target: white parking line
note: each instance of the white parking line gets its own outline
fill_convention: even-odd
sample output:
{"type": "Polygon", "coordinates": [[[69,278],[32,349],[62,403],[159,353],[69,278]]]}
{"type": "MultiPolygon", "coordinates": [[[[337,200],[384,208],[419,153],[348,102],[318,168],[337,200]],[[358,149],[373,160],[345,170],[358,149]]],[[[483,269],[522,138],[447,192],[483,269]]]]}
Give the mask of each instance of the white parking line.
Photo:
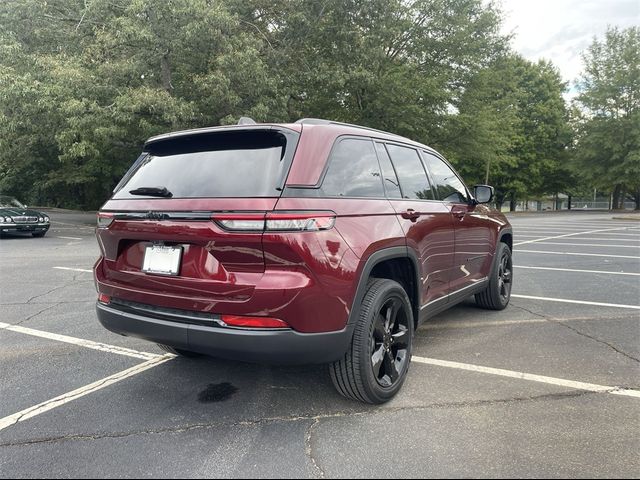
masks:
{"type": "Polygon", "coordinates": [[[640,245],[624,245],[602,244],[580,243],[550,242],[545,241],[538,243],[544,245],[562,245],[575,246],[596,247],[600,247],[621,248],[629,248],[640,249],[640,245]]]}
{"type": "MultiPolygon", "coordinates": [[[[440,323],[426,323],[420,326],[418,332],[422,330],[464,329],[477,328],[496,327],[513,326],[533,324],[540,324],[576,322],[602,322],[613,321],[617,322],[626,320],[637,321],[638,318],[636,314],[631,315],[627,315],[612,317],[600,317],[602,318],[582,316],[584,317],[544,318],[510,320],[488,321],[484,320],[474,321],[451,321],[440,323]]],[[[416,335],[419,337],[423,335],[416,335]]]]}
{"type": "Polygon", "coordinates": [[[553,226],[544,226],[538,225],[534,226],[520,225],[512,225],[519,230],[542,231],[578,231],[598,229],[607,228],[617,228],[634,231],[633,227],[625,226],[608,225],[596,226],[553,226]]]}
{"type": "Polygon", "coordinates": [[[635,240],[640,239],[640,235],[639,235],[635,233],[616,232],[615,234],[611,233],[599,233],[595,232],[597,233],[593,233],[593,235],[598,236],[605,236],[609,237],[613,235],[613,239],[614,238],[634,237],[629,239],[630,240],[635,240]]]}
{"type": "Polygon", "coordinates": [[[73,240],[82,240],[82,238],[78,237],[59,236],[58,236],[56,238],[66,239],[73,240]]]}
{"type": "Polygon", "coordinates": [[[95,382],[23,410],[16,413],[0,419],[0,431],[17,423],[34,417],[89,394],[114,384],[162,364],[174,358],[174,355],[169,354],[160,356],[102,379],[95,382]]]}
{"type": "MultiPolygon", "coordinates": [[[[629,246],[640,246],[640,236],[637,238],[599,237],[574,237],[567,240],[593,241],[607,241],[609,242],[614,241],[617,243],[621,243],[625,242],[633,244],[629,246]]],[[[538,239],[543,237],[540,235],[523,235],[518,233],[515,235],[517,239],[524,238],[531,238],[538,239]]],[[[563,244],[569,244],[567,243],[560,243],[563,244]]]]}
{"type": "Polygon", "coordinates": [[[574,223],[570,222],[562,223],[540,223],[533,225],[527,223],[511,222],[514,226],[534,228],[544,228],[548,227],[555,228],[557,227],[562,228],[604,228],[615,227],[638,228],[634,223],[626,222],[613,222],[591,223],[574,223]]]}
{"type": "Polygon", "coordinates": [[[160,357],[161,355],[146,352],[142,352],[122,347],[115,346],[83,339],[67,336],[20,326],[16,326],[6,323],[0,322],[0,329],[47,339],[105,352],[127,356],[144,360],[154,359],[160,357]]]}
{"type": "MultiPolygon", "coordinates": [[[[637,238],[624,238],[607,236],[605,237],[594,237],[596,236],[588,237],[583,237],[577,236],[567,240],[592,241],[606,241],[625,242],[629,242],[634,243],[640,246],[640,236],[637,236],[637,238]]],[[[526,235],[516,234],[516,238],[524,237],[529,238],[538,238],[542,235],[526,235]]],[[[598,235],[597,233],[593,235],[598,235]]]]}
{"type": "Polygon", "coordinates": [[[74,268],[66,267],[54,266],[53,268],[55,269],[64,270],[81,272],[92,273],[92,270],[88,269],[74,268]]]}
{"type": "Polygon", "coordinates": [[[511,297],[516,298],[547,301],[554,302],[577,304],[596,306],[610,307],[619,308],[632,309],[636,309],[640,310],[640,306],[636,305],[617,304],[596,302],[556,298],[544,297],[532,296],[515,294],[511,294],[511,297]]]}
{"type": "Polygon", "coordinates": [[[588,253],[568,252],[546,251],[529,250],[522,249],[518,249],[514,252],[533,253],[542,254],[561,255],[584,256],[602,257],[619,258],[636,259],[640,259],[640,256],[610,255],[612,254],[598,254],[588,253]]]}
{"type": "Polygon", "coordinates": [[[569,237],[579,235],[590,234],[594,233],[601,232],[615,231],[625,229],[623,228],[612,228],[608,229],[602,229],[586,231],[574,233],[570,233],[559,235],[546,237],[539,239],[530,240],[516,243],[514,244],[515,246],[520,245],[548,240],[552,240],[552,239],[569,237]]]}
{"type": "Polygon", "coordinates": [[[605,393],[640,398],[640,391],[636,390],[619,387],[606,386],[563,379],[515,371],[475,365],[471,364],[448,361],[431,358],[419,357],[413,356],[411,361],[424,364],[465,370],[469,371],[525,380],[565,387],[581,390],[601,393],[605,393]]]}
{"type": "Polygon", "coordinates": [[[603,271],[599,270],[570,269],[549,267],[540,267],[528,266],[514,265],[513,268],[524,269],[544,270],[557,271],[568,272],[591,273],[602,274],[617,275],[636,276],[640,276],[640,273],[624,272],[603,271]]]}

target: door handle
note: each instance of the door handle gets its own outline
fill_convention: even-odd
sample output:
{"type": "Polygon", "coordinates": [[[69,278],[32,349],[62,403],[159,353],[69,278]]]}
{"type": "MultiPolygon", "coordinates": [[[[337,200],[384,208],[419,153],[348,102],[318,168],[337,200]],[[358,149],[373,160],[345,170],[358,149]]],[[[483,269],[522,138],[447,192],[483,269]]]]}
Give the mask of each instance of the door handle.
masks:
{"type": "Polygon", "coordinates": [[[416,211],[412,209],[407,209],[406,211],[401,214],[402,218],[410,220],[415,223],[417,220],[421,215],[421,213],[416,211]]]}
{"type": "Polygon", "coordinates": [[[467,212],[461,211],[455,211],[453,212],[452,212],[454,216],[460,220],[461,220],[465,217],[466,213],[467,212]]]}

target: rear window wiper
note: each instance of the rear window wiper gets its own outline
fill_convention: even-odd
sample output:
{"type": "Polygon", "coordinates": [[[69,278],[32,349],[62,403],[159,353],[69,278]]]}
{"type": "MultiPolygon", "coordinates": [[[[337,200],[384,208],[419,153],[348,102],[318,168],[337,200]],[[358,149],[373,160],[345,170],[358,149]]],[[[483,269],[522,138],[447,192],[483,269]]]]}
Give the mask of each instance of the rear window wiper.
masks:
{"type": "Polygon", "coordinates": [[[128,192],[133,195],[152,196],[169,198],[173,196],[172,192],[171,192],[165,187],[140,187],[128,192]]]}

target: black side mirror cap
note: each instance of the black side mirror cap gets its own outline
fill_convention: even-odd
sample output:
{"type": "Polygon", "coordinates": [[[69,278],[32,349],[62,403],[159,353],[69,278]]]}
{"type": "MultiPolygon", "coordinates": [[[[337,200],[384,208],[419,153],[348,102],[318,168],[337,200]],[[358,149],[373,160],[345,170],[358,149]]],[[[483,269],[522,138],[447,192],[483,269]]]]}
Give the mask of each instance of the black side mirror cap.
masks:
{"type": "Polygon", "coordinates": [[[490,203],[494,198],[494,187],[487,185],[475,185],[474,188],[474,197],[477,203],[481,204],[490,203]]]}

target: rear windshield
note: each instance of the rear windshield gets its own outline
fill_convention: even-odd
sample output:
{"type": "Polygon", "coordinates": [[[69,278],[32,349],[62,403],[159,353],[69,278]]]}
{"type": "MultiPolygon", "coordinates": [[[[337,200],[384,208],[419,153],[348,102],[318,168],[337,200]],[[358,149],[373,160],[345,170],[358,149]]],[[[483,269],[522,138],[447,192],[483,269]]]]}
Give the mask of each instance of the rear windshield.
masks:
{"type": "Polygon", "coordinates": [[[146,152],[138,159],[116,188],[113,199],[149,198],[149,195],[135,195],[130,192],[142,189],[166,189],[172,198],[209,197],[268,197],[279,196],[288,170],[297,134],[289,134],[270,130],[259,131],[222,132],[181,137],[159,141],[149,145],[146,152]]]}

